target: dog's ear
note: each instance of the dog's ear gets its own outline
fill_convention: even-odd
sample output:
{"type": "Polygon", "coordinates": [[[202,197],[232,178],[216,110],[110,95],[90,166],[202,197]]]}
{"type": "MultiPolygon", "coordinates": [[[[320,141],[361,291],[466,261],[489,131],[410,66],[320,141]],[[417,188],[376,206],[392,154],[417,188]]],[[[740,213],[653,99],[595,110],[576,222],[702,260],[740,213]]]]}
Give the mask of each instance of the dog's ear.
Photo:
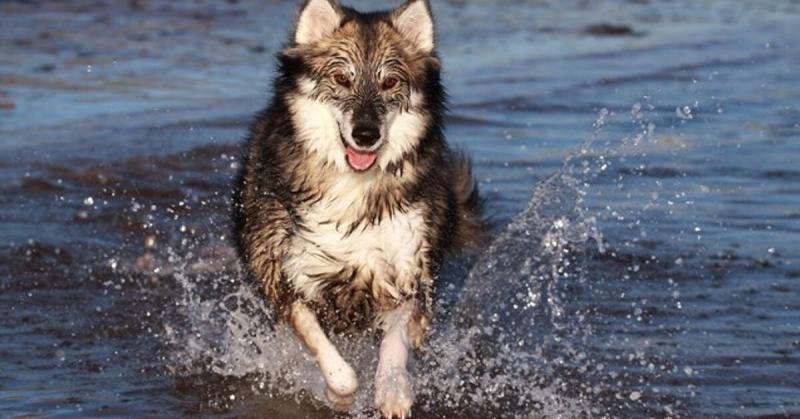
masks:
{"type": "Polygon", "coordinates": [[[428,0],[410,0],[391,13],[391,20],[395,28],[408,39],[414,43],[423,53],[431,53],[434,48],[434,24],[428,0]]]}
{"type": "Polygon", "coordinates": [[[331,34],[340,25],[342,18],[341,8],[336,0],[306,0],[300,11],[296,26],[294,40],[297,45],[309,44],[317,41],[331,34]]]}

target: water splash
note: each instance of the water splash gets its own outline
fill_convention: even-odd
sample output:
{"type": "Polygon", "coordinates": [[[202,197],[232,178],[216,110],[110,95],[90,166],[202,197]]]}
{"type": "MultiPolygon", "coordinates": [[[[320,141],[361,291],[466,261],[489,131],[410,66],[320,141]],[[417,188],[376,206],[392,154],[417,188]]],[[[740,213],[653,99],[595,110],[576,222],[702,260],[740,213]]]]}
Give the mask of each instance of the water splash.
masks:
{"type": "MultiPolygon", "coordinates": [[[[608,170],[612,157],[623,155],[653,134],[654,126],[646,121],[640,104],[630,110],[637,131],[612,148],[594,149],[610,114],[602,109],[594,125],[595,131],[577,153],[567,158],[560,169],[534,187],[528,207],[513,219],[475,264],[449,313],[439,313],[430,340],[411,365],[420,409],[438,414],[568,417],[602,415],[608,410],[598,401],[604,393],[618,399],[621,393],[613,389],[601,363],[588,355],[586,339],[593,335],[589,311],[579,303],[580,292],[588,292],[587,281],[592,281],[585,260],[588,254],[605,252],[606,246],[595,215],[587,207],[585,200],[593,178],[608,170]]],[[[229,389],[245,387],[256,397],[288,397],[302,403],[310,393],[314,409],[322,406],[324,383],[313,360],[285,326],[275,325],[273,314],[258,291],[242,282],[241,271],[218,273],[215,279],[189,262],[190,257],[172,257],[178,267],[174,274],[182,293],[174,314],[175,320],[167,322],[165,333],[171,353],[171,371],[178,376],[216,376],[239,380],[239,386],[224,385],[217,396],[230,409],[239,393],[229,389]]],[[[365,418],[373,414],[371,399],[378,341],[371,335],[332,338],[360,374],[361,385],[354,411],[365,418]]],[[[643,396],[639,390],[621,396],[635,402],[643,396]]],[[[234,259],[217,265],[236,266],[234,259]]]]}
{"type": "MultiPolygon", "coordinates": [[[[203,276],[192,275],[190,267],[183,266],[174,273],[182,291],[182,298],[176,306],[177,318],[165,325],[165,334],[170,354],[169,369],[175,376],[200,383],[214,382],[221,378],[226,385],[198,384],[206,403],[221,411],[237,410],[237,400],[242,403],[249,398],[286,397],[310,409],[316,408],[325,403],[324,382],[315,363],[287,326],[273,324],[273,314],[258,291],[246,285],[213,287],[203,276]]],[[[475,327],[465,330],[435,330],[428,345],[411,364],[418,404],[423,410],[447,416],[460,412],[490,415],[513,412],[522,418],[533,412],[550,417],[571,417],[587,409],[579,401],[560,395],[554,383],[532,381],[536,370],[534,362],[542,354],[530,355],[509,344],[501,354],[487,356],[475,342],[476,338],[493,334],[490,328],[475,327]]],[[[372,396],[374,389],[373,373],[377,365],[378,342],[373,335],[332,336],[334,343],[359,373],[360,388],[352,411],[358,417],[373,417],[372,396]]],[[[239,281],[238,276],[218,277],[219,282],[239,281]]]]}
{"type": "Polygon", "coordinates": [[[581,264],[576,258],[587,243],[592,241],[600,252],[604,251],[603,238],[594,216],[584,207],[584,200],[591,178],[606,168],[605,155],[601,154],[595,159],[588,158],[592,146],[599,137],[609,113],[603,108],[594,124],[595,132],[581,147],[579,154],[569,156],[559,170],[535,186],[526,209],[516,216],[496,239],[471,270],[456,310],[462,312],[463,318],[491,319],[496,322],[501,316],[507,321],[525,311],[532,327],[546,321],[558,330],[568,326],[560,321],[566,316],[559,287],[574,279],[584,280],[581,264]],[[500,305],[507,310],[501,314],[496,307],[490,307],[490,312],[476,314],[475,309],[486,309],[485,301],[505,302],[500,305]],[[531,316],[536,310],[538,315],[531,316]]]}

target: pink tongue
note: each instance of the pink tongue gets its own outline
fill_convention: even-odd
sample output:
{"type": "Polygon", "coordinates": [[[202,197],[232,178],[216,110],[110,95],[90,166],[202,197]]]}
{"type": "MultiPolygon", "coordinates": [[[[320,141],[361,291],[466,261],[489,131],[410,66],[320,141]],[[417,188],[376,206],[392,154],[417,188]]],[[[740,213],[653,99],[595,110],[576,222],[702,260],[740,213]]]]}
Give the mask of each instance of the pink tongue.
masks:
{"type": "Polygon", "coordinates": [[[357,171],[364,171],[368,169],[373,165],[377,158],[377,153],[372,153],[360,152],[350,147],[346,147],[347,161],[353,169],[357,171]]]}

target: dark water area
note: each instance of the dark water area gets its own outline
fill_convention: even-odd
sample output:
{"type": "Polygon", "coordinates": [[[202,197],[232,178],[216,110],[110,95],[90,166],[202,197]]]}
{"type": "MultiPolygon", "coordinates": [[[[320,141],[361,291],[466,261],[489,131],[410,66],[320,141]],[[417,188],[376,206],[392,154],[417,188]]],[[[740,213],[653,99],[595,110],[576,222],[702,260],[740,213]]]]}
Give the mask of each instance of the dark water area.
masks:
{"type": "MultiPolygon", "coordinates": [[[[558,417],[800,417],[800,45],[800,4],[796,1],[451,1],[433,1],[451,106],[447,131],[450,142],[469,150],[495,226],[495,242],[469,266],[453,260],[439,278],[435,324],[428,346],[415,357],[412,368],[418,395],[414,418],[558,417]]],[[[334,416],[323,400],[324,383],[312,361],[286,329],[278,325],[256,289],[245,282],[230,242],[229,200],[241,142],[252,114],[268,100],[275,53],[289,30],[296,3],[288,1],[167,2],[159,1],[0,1],[0,417],[184,416],[321,418],[334,416]]],[[[376,342],[370,335],[335,339],[363,382],[352,417],[378,417],[371,405],[376,342]]],[[[353,5],[374,9],[391,3],[359,1],[353,5]]]]}

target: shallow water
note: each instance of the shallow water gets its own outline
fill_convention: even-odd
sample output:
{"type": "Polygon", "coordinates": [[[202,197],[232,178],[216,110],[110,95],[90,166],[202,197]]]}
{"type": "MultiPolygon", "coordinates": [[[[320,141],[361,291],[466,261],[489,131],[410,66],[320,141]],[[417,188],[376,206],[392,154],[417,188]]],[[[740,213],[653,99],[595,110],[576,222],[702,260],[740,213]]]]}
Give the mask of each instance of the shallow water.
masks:
{"type": "MultiPolygon", "coordinates": [[[[455,260],[441,273],[435,324],[429,345],[413,361],[419,399],[413,417],[800,417],[800,168],[800,48],[796,43],[800,4],[795,1],[540,1],[525,3],[514,1],[434,2],[451,103],[448,132],[451,142],[469,149],[495,225],[495,242],[471,265],[455,260]]],[[[330,417],[321,395],[323,383],[310,359],[283,326],[272,326],[272,315],[257,292],[244,282],[229,240],[228,201],[241,140],[251,116],[267,99],[274,53],[288,30],[295,3],[286,1],[152,2],[0,2],[0,281],[0,416],[171,416],[330,417]]],[[[375,340],[369,335],[337,339],[364,383],[353,416],[375,417],[370,406],[375,340]]]]}

